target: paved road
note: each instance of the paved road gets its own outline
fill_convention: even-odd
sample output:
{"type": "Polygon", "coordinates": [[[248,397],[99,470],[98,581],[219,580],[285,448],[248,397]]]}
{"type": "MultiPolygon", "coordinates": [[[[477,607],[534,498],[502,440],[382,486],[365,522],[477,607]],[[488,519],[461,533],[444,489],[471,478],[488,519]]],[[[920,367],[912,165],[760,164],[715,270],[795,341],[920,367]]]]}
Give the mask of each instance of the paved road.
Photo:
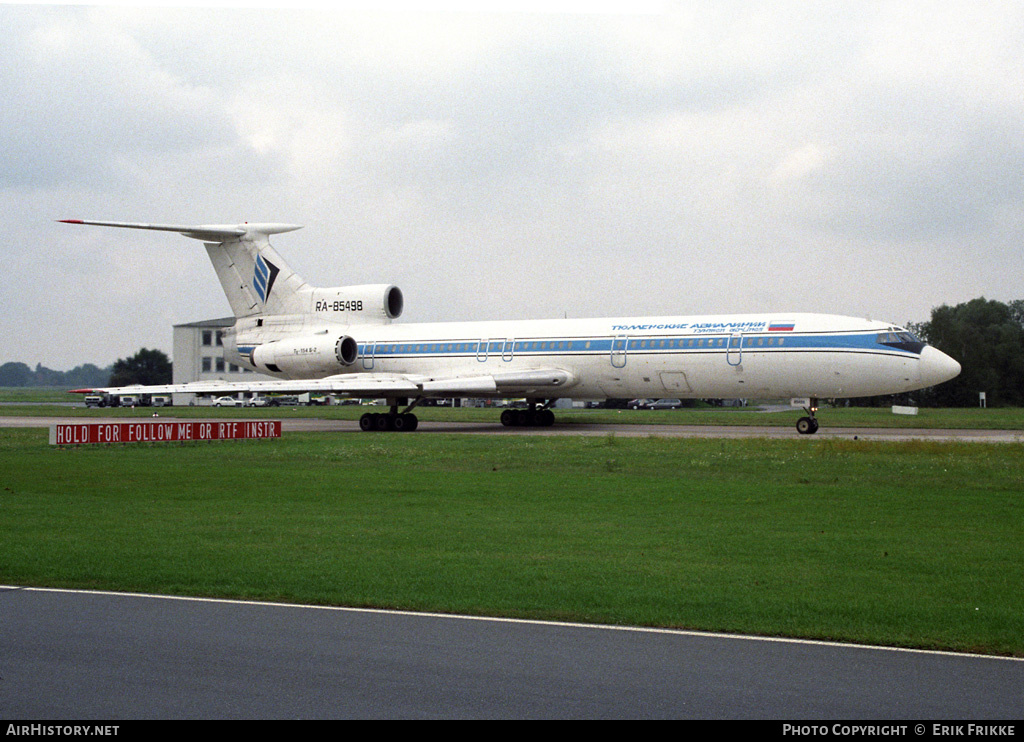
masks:
{"type": "MultiPolygon", "coordinates": [[[[417,433],[451,433],[505,435],[565,435],[641,437],[654,436],[708,438],[837,439],[882,440],[933,440],[1002,443],[1024,442],[1024,430],[916,429],[864,428],[832,428],[824,426],[814,436],[801,436],[790,426],[735,426],[579,423],[556,425],[550,428],[506,428],[495,422],[420,422],[417,433]]],[[[330,419],[301,418],[283,420],[283,431],[288,432],[359,432],[358,422],[330,419]]],[[[0,427],[48,427],[53,424],[72,424],[86,422],[125,422],[127,418],[0,416],[0,427]]],[[[226,418],[218,417],[209,421],[221,422],[226,418]]],[[[390,435],[395,433],[372,433],[376,435],[390,435]]]]}
{"type": "Polygon", "coordinates": [[[1024,661],[1004,659],[714,635],[401,613],[0,587],[0,717],[7,719],[277,718],[611,718],[1016,720],[1024,709],[1024,661]]]}

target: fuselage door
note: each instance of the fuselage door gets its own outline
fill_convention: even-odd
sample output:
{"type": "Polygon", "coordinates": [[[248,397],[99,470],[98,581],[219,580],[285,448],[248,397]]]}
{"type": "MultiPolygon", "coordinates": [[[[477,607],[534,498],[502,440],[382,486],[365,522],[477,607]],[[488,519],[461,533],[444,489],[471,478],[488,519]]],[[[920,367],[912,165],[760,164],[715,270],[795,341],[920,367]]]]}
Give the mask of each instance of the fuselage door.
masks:
{"type": "Polygon", "coordinates": [[[732,366],[737,367],[741,365],[742,361],[743,337],[742,333],[737,332],[731,334],[728,340],[726,355],[727,363],[732,366]]]}
{"type": "Polygon", "coordinates": [[[363,345],[362,364],[363,369],[368,370],[372,370],[374,367],[374,360],[376,341],[372,341],[363,345]]]}
{"type": "Polygon", "coordinates": [[[627,362],[628,336],[619,335],[612,338],[611,350],[610,357],[611,365],[616,368],[624,368],[627,362]]]}

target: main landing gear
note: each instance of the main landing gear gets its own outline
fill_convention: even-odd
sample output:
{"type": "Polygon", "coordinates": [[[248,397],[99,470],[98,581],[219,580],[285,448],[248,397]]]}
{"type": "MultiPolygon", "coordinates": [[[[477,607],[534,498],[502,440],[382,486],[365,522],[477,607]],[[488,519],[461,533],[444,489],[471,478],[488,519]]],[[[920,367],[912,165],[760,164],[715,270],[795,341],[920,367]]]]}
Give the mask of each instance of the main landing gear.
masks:
{"type": "Polygon", "coordinates": [[[817,399],[812,398],[808,407],[804,408],[808,415],[799,419],[796,424],[796,428],[799,434],[806,435],[816,433],[819,427],[819,423],[815,416],[817,409],[817,399]]]}
{"type": "Polygon", "coordinates": [[[539,408],[536,402],[531,400],[528,409],[507,409],[502,412],[500,418],[502,425],[509,427],[551,427],[554,423],[555,417],[549,406],[554,400],[539,408]]]}
{"type": "MultiPolygon", "coordinates": [[[[361,416],[359,422],[360,429],[365,432],[378,431],[411,432],[418,428],[418,417],[410,411],[422,400],[417,399],[403,411],[399,412],[400,405],[406,404],[408,400],[389,399],[390,412],[384,413],[366,413],[361,416]]],[[[555,400],[540,406],[536,400],[530,400],[528,409],[506,409],[501,414],[501,423],[507,427],[549,427],[554,424],[555,416],[549,407],[555,400]]]]}
{"type": "Polygon", "coordinates": [[[407,400],[399,400],[388,400],[391,410],[387,413],[366,413],[361,416],[359,422],[360,429],[365,432],[378,431],[411,432],[416,430],[418,426],[418,417],[410,411],[420,402],[419,398],[407,406],[404,412],[398,412],[399,405],[407,403],[407,400]]]}

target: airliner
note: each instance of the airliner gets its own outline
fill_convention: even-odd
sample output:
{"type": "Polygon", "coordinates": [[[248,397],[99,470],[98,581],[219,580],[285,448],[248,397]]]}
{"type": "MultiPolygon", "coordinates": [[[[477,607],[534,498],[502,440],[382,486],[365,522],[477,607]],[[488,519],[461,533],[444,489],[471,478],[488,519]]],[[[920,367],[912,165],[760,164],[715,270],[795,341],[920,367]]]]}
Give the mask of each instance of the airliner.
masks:
{"type": "Polygon", "coordinates": [[[75,220],[59,220],[64,223],[174,232],[203,241],[236,320],[224,334],[225,359],[272,379],[240,382],[216,381],[74,390],[118,394],[163,394],[178,392],[221,395],[313,392],[360,398],[385,398],[389,412],[364,414],[358,423],[363,431],[409,431],[417,429],[416,406],[432,398],[526,398],[527,409],[505,409],[500,415],[502,425],[540,427],[554,424],[553,404],[560,398],[587,400],[615,398],[788,398],[807,412],[795,425],[800,434],[813,434],[818,428],[818,400],[896,394],[936,385],[959,375],[960,364],[904,328],[887,323],[838,315],[790,313],[417,323],[396,323],[404,309],[404,295],[396,285],[380,284],[321,288],[310,286],[287,265],[270,243],[269,236],[299,229],[300,225],[264,223],[229,225],[177,225],[75,220]]]}

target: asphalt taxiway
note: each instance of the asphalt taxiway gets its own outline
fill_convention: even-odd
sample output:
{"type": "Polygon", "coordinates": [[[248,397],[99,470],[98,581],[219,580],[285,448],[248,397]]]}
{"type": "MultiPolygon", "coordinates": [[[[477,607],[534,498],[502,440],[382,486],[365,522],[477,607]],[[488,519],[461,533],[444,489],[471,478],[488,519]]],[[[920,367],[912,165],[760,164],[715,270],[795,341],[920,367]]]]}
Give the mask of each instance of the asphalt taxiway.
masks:
{"type": "Polygon", "coordinates": [[[393,612],[10,587],[0,586],[0,714],[13,719],[444,718],[526,719],[531,718],[870,720],[1016,720],[1024,706],[1024,660],[710,634],[393,612]]]}

